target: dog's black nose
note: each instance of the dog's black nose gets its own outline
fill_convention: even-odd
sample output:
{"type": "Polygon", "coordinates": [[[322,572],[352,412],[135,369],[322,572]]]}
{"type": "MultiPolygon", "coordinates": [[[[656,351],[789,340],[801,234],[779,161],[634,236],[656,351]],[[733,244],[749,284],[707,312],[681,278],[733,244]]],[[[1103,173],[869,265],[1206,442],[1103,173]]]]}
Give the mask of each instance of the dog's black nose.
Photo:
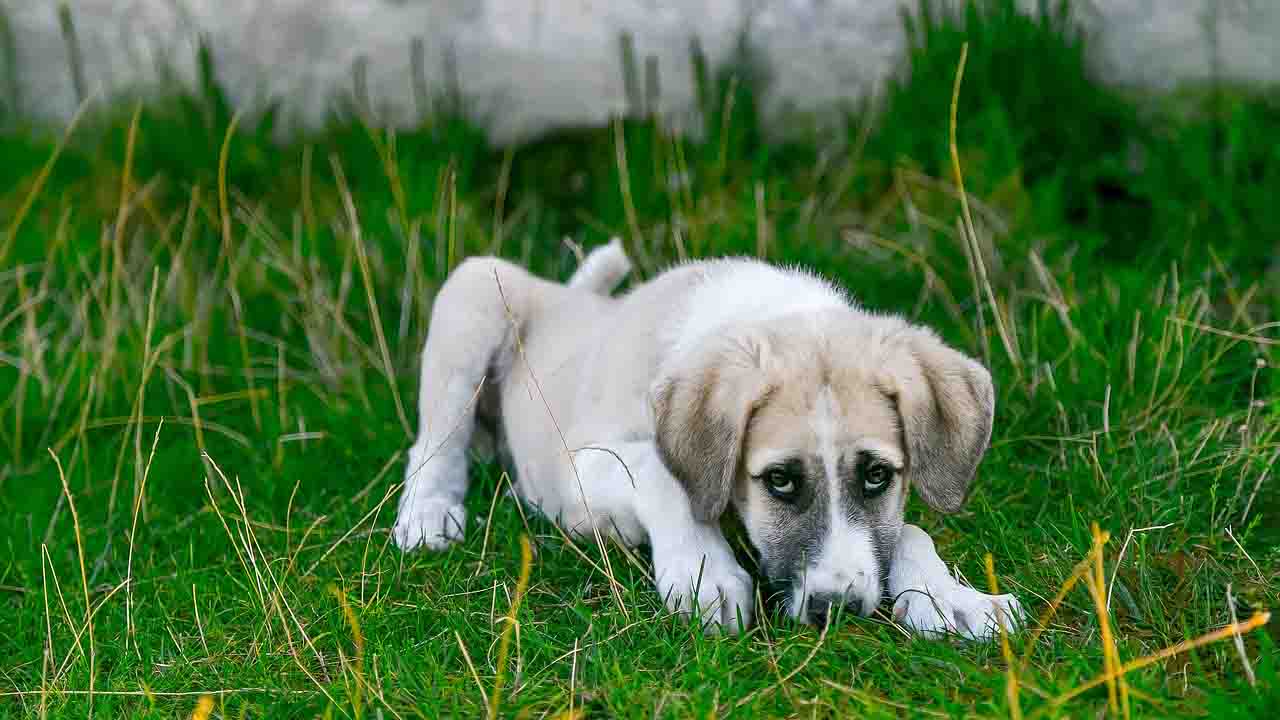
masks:
{"type": "Polygon", "coordinates": [[[838,610],[847,601],[842,595],[835,593],[818,593],[809,595],[807,603],[807,616],[810,623],[819,626],[825,625],[828,620],[828,616],[838,610]]]}

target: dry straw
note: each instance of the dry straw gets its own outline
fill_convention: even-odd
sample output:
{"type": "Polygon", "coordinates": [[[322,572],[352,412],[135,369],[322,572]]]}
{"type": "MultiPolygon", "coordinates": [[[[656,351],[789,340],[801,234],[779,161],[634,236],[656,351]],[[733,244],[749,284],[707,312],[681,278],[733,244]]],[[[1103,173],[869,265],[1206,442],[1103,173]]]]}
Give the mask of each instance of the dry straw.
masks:
{"type": "Polygon", "coordinates": [[[532,550],[528,536],[523,533],[520,538],[521,554],[521,568],[514,598],[508,613],[504,619],[505,623],[499,644],[496,673],[493,687],[489,700],[489,720],[495,720],[498,716],[507,666],[509,660],[511,636],[518,626],[518,612],[529,586],[532,562],[532,550]]]}

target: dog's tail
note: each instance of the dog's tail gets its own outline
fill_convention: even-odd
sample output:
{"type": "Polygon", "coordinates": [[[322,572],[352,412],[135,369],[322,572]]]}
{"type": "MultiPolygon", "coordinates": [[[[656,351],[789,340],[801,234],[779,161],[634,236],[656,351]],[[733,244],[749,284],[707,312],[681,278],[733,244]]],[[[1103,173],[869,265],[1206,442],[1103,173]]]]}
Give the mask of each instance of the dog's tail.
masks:
{"type": "Polygon", "coordinates": [[[615,290],[632,269],[632,265],[624,250],[619,238],[615,237],[607,245],[592,250],[583,261],[568,282],[568,287],[583,290],[602,295],[608,295],[615,290]]]}

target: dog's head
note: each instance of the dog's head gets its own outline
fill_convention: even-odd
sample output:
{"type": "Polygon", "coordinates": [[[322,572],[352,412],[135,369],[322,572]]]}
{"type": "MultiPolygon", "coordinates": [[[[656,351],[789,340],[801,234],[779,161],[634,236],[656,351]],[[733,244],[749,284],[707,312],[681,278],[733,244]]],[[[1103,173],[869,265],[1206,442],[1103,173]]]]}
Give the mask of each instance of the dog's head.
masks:
{"type": "Polygon", "coordinates": [[[732,502],[760,556],[762,570],[771,584],[784,586],[789,614],[810,622],[820,622],[839,605],[865,616],[881,601],[900,530],[910,486],[933,508],[950,513],[960,509],[989,440],[994,406],[992,381],[985,367],[944,344],[934,333],[899,320],[842,308],[782,317],[717,333],[700,341],[663,370],[651,393],[658,445],[666,464],[685,486],[698,519],[714,523],[732,502]]]}

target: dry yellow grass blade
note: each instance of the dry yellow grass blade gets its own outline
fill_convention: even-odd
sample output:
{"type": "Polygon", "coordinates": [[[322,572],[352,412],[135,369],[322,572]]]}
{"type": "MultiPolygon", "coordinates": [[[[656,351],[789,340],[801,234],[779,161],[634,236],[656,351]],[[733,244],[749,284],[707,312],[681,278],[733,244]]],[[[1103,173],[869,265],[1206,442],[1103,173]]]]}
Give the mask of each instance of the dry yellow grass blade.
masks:
{"type": "MultiPolygon", "coordinates": [[[[224,259],[228,265],[227,290],[231,299],[243,367],[244,379],[249,390],[250,407],[255,426],[260,431],[262,427],[261,415],[258,397],[256,393],[243,316],[243,310],[236,284],[237,269],[232,248],[232,230],[228,198],[227,179],[230,147],[242,115],[241,111],[236,111],[228,124],[220,149],[218,163],[218,180],[219,223],[222,239],[220,262],[224,259]]],[[[215,277],[219,274],[215,268],[215,277]]]]}
{"type": "MultiPolygon", "coordinates": [[[[96,619],[99,612],[118,592],[124,588],[125,584],[123,581],[108,589],[92,608],[88,622],[83,622],[77,627],[71,620],[68,614],[64,613],[68,628],[72,633],[73,641],[78,649],[83,656],[83,650],[78,641],[82,637],[87,633],[88,624],[96,619]]],[[[50,685],[56,685],[70,667],[75,658],[69,652],[57,669],[51,679],[50,685]]],[[[52,558],[47,558],[50,564],[52,569],[52,558]]]]}
{"type": "Polygon", "coordinates": [[[614,125],[614,144],[616,165],[619,176],[619,187],[623,203],[626,220],[632,242],[632,249],[642,248],[643,236],[639,223],[638,216],[632,195],[629,170],[627,159],[624,128],[621,120],[615,120],[614,125]]]}
{"type": "MultiPolygon", "coordinates": [[[[75,623],[70,614],[52,558],[49,553],[47,544],[41,543],[41,558],[42,566],[46,568],[52,580],[54,592],[56,593],[59,608],[62,612],[62,620],[67,628],[72,629],[72,643],[75,652],[84,655],[86,650],[81,642],[82,632],[75,632],[75,623]]],[[[44,587],[46,611],[46,624],[49,658],[52,664],[54,649],[51,619],[48,606],[49,598],[47,578],[44,587]]],[[[62,674],[63,669],[72,663],[72,648],[68,648],[66,656],[54,669],[55,671],[49,679],[48,686],[56,685],[62,674]]]]}
{"type": "Polygon", "coordinates": [[[1271,611],[1257,612],[1251,619],[1241,623],[1233,623],[1190,640],[1184,641],[1124,664],[1112,673],[1104,673],[1050,700],[1041,712],[1057,707],[1085,692],[1133,671],[1147,666],[1164,659],[1222,640],[1251,632],[1266,625],[1271,619],[1271,611]]]}
{"type": "Polygon", "coordinates": [[[218,166],[218,191],[220,228],[224,246],[223,251],[229,262],[230,258],[231,230],[227,192],[227,172],[230,144],[241,118],[241,112],[236,112],[232,117],[227,128],[220,148],[218,166]]]}
{"type": "Polygon", "coordinates": [[[72,516],[85,605],[85,618],[89,639],[89,662],[88,717],[93,718],[93,696],[95,684],[96,666],[96,654],[94,628],[92,618],[92,604],[88,584],[82,535],[78,512],[61,463],[57,455],[50,448],[49,452],[56,465],[64,493],[72,516]]]}
{"type": "Polygon", "coordinates": [[[469,652],[458,631],[456,629],[454,633],[456,641],[479,692],[483,702],[487,702],[486,694],[469,652]]]}
{"type": "Polygon", "coordinates": [[[42,191],[58,159],[68,143],[71,136],[92,99],[87,97],[80,105],[69,122],[65,131],[45,164],[37,175],[30,190],[10,222],[0,246],[0,265],[3,265],[16,240],[16,236],[35,201],[42,191]]]}
{"type": "Polygon", "coordinates": [[[407,438],[412,439],[414,434],[406,415],[392,363],[373,284],[368,256],[356,207],[348,187],[341,165],[335,155],[332,159],[332,166],[344,207],[348,216],[350,234],[356,251],[356,257],[364,286],[373,328],[383,366],[383,371],[391,391],[398,417],[407,438]]]}
{"type": "MultiPolygon", "coordinates": [[[[1094,601],[1099,622],[1101,639],[1104,655],[1104,668],[1108,674],[1114,673],[1121,665],[1119,653],[1111,627],[1108,607],[1103,557],[1103,534],[1098,524],[1094,521],[1091,525],[1094,549],[1092,574],[1086,574],[1086,584],[1094,601]]],[[[1116,712],[1118,705],[1123,708],[1124,718],[1129,718],[1128,689],[1123,675],[1118,675],[1114,681],[1108,681],[1108,699],[1111,712],[1116,712]]]]}
{"type": "Polygon", "coordinates": [[[212,697],[208,695],[203,695],[198,701],[196,706],[191,715],[191,720],[207,720],[211,715],[214,708],[214,702],[212,697]]]}
{"type": "MultiPolygon", "coordinates": [[[[1147,699],[1146,695],[1128,687],[1126,674],[1162,660],[1227,638],[1236,638],[1266,625],[1272,616],[1269,611],[1259,612],[1245,622],[1236,622],[1193,639],[1181,642],[1127,663],[1121,662],[1107,613],[1107,590],[1103,568],[1103,549],[1111,535],[1092,523],[1093,543],[1089,553],[1077,564],[1047,608],[1042,614],[1018,664],[1019,671],[1025,672],[1037,640],[1063,600],[1076,583],[1083,579],[1097,610],[1104,655],[1104,671],[1100,675],[1053,698],[1032,713],[1031,718],[1039,717],[1089,690],[1104,684],[1108,686],[1108,705],[1111,713],[1122,713],[1127,719],[1130,714],[1129,695],[1147,699]]],[[[997,592],[991,565],[992,559],[987,555],[988,577],[992,594],[997,592]]],[[[1002,625],[1002,647],[1011,671],[1013,667],[1002,625]]],[[[1016,709],[1015,697],[1010,695],[1011,715],[1020,718],[1020,709],[1016,709]]],[[[1017,682],[1015,675],[1010,677],[1011,684],[1017,682]]]]}
{"type": "Polygon", "coordinates": [[[112,277],[112,315],[115,315],[117,296],[126,269],[123,251],[124,236],[132,206],[130,200],[133,187],[133,169],[142,108],[141,102],[136,102],[127,133],[124,162],[121,175],[120,192],[116,220],[112,230],[112,250],[113,254],[112,277]]]}
{"type": "MultiPolygon", "coordinates": [[[[1006,665],[1006,698],[1009,703],[1011,717],[1015,720],[1021,720],[1023,716],[1020,701],[1020,687],[1017,670],[1010,645],[1006,628],[1006,619],[1003,612],[997,608],[995,619],[998,625],[998,629],[1002,654],[1006,665]]],[[[986,553],[984,560],[989,589],[991,595],[999,595],[998,585],[994,569],[994,561],[991,553],[986,553]]]]}
{"type": "Polygon", "coordinates": [[[506,623],[501,636],[498,654],[496,674],[492,691],[489,701],[489,719],[493,720],[497,718],[509,655],[511,636],[518,622],[517,617],[519,609],[529,585],[532,562],[532,550],[528,536],[523,533],[520,538],[521,548],[521,566],[520,573],[511,607],[505,619],[506,623]]]}
{"type": "Polygon", "coordinates": [[[1016,338],[1007,326],[1002,310],[994,295],[982,256],[965,189],[956,136],[959,95],[968,54],[968,42],[962,45],[961,54],[956,73],[950,109],[949,144],[952,167],[962,208],[963,227],[962,240],[971,253],[977,277],[974,282],[981,285],[990,304],[997,330],[1005,350],[1017,374],[1021,377],[1021,356],[1017,349],[1016,338]]]}
{"type": "Polygon", "coordinates": [[[163,427],[163,417],[157,426],[149,457],[144,468],[142,478],[134,500],[126,567],[126,645],[132,640],[135,652],[141,661],[140,652],[135,633],[134,617],[132,613],[133,591],[133,561],[139,514],[145,497],[146,486],[152,464],[158,444],[160,432],[163,427]]]}
{"type": "Polygon", "coordinates": [[[776,683],[751,693],[738,700],[731,708],[735,710],[747,704],[758,696],[768,694],[779,688],[785,688],[788,681],[807,667],[825,643],[831,624],[832,614],[828,614],[826,621],[815,644],[802,662],[784,676],[780,677],[776,683]]]}
{"type": "MultiPolygon", "coordinates": [[[[1093,557],[1097,549],[1096,545],[1082,561],[1077,564],[1071,573],[1061,586],[1058,592],[1038,620],[1037,624],[1026,644],[1020,663],[1020,671],[1026,671],[1031,655],[1040,636],[1044,631],[1055,614],[1058,608],[1066,596],[1079,580],[1089,569],[1093,561],[1093,557]]],[[[1104,545],[1109,539],[1109,534],[1104,531],[1102,541],[1104,545]]]]}
{"type": "Polygon", "coordinates": [[[329,590],[339,601],[344,617],[350,628],[355,649],[355,659],[350,665],[352,674],[355,680],[355,690],[352,702],[357,720],[363,716],[362,698],[365,682],[363,675],[364,637],[358,620],[342,589],[334,585],[330,585],[329,590]]]}
{"type": "Polygon", "coordinates": [[[39,709],[40,719],[44,720],[47,716],[48,695],[49,683],[48,673],[53,660],[53,642],[51,618],[48,594],[47,565],[45,561],[47,554],[47,547],[42,543],[41,548],[42,594],[46,624],[45,648],[42,655],[40,699],[39,709]]]}

